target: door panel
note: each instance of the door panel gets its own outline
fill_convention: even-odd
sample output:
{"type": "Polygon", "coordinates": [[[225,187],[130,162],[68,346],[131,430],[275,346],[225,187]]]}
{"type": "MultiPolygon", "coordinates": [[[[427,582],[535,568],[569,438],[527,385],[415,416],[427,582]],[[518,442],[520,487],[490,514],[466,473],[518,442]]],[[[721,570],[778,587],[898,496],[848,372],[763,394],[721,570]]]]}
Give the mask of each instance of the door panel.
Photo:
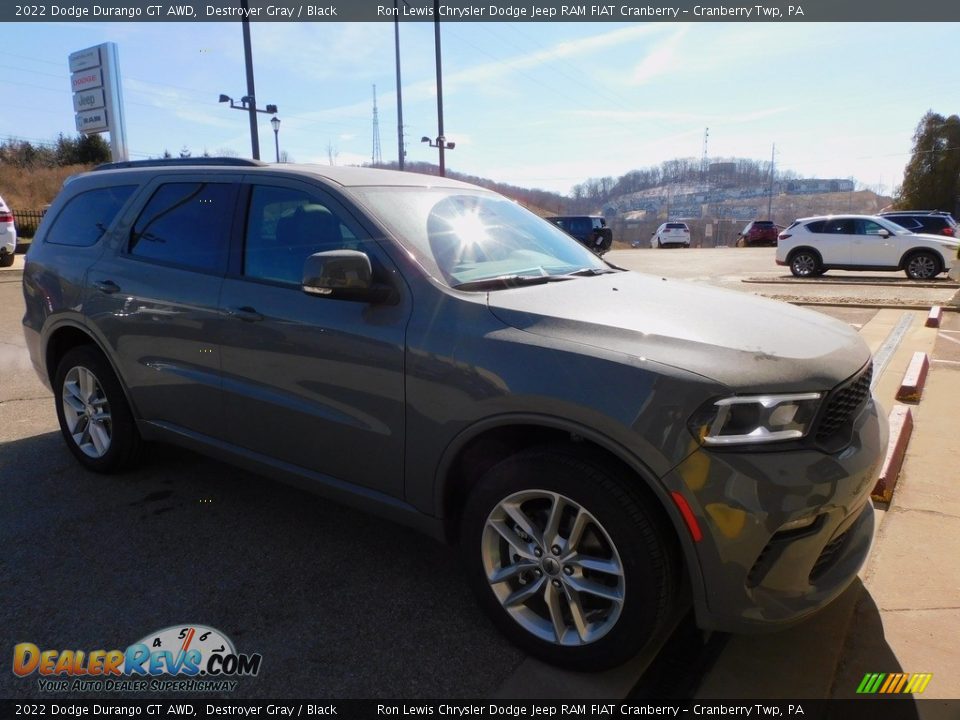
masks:
{"type": "Polygon", "coordinates": [[[856,231],[851,244],[851,265],[874,266],[895,267],[899,264],[900,254],[896,235],[890,235],[885,238],[879,234],[884,228],[880,224],[870,220],[858,219],[856,223],[856,231]]]}
{"type": "Polygon", "coordinates": [[[817,247],[821,254],[824,264],[829,265],[842,265],[849,264],[851,253],[851,244],[855,231],[855,225],[852,219],[837,218],[825,221],[821,233],[816,234],[817,247]]]}
{"type": "Polygon", "coordinates": [[[242,447],[320,473],[402,497],[404,425],[404,344],[409,305],[404,292],[398,305],[373,305],[308,295],[299,288],[303,261],[313,252],[347,247],[369,253],[375,269],[387,260],[334,199],[309,186],[278,180],[252,186],[239,275],[225,279],[220,304],[225,318],[222,351],[225,404],[230,441],[242,447]]]}
{"type": "Polygon", "coordinates": [[[220,357],[217,337],[220,331],[219,294],[226,267],[227,249],[238,183],[214,182],[179,175],[174,182],[158,180],[143,192],[149,200],[117,229],[116,252],[106,252],[89,271],[86,310],[93,327],[97,329],[113,357],[141,418],[162,422],[214,437],[223,437],[222,397],[220,387],[220,357]]]}

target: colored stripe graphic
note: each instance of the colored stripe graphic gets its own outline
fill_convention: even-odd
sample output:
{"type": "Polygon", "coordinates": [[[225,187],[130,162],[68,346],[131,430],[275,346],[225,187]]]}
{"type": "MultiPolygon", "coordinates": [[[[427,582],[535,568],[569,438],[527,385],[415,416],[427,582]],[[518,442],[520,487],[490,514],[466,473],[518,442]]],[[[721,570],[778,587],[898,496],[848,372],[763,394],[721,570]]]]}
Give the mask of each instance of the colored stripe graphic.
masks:
{"type": "Polygon", "coordinates": [[[918,694],[923,692],[932,678],[932,673],[866,673],[862,679],[856,690],[856,694],[918,694]]]}

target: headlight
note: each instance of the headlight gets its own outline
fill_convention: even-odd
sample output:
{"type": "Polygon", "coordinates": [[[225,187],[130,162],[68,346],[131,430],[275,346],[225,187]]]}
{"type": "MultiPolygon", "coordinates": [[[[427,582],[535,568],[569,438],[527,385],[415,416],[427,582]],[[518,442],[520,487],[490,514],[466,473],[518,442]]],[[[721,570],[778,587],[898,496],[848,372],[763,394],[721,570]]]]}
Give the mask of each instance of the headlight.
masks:
{"type": "Polygon", "coordinates": [[[807,434],[818,410],[823,393],[804,393],[800,394],[746,396],[737,396],[721,399],[704,406],[691,420],[691,430],[705,445],[716,446],[761,443],[802,438],[807,434]]]}

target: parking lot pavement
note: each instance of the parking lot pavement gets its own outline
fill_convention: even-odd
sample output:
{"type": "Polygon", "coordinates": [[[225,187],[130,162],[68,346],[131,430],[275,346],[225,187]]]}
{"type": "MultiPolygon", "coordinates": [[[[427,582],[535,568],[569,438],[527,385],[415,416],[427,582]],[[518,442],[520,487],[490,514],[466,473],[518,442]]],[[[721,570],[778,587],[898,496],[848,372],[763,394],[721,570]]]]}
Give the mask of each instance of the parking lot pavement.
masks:
{"type": "Polygon", "coordinates": [[[947,305],[958,292],[960,285],[944,276],[922,283],[910,282],[902,272],[871,272],[831,271],[823,278],[800,280],[792,277],[786,269],[775,264],[775,247],[739,248],[699,248],[666,250],[634,249],[612,251],[603,257],[611,263],[632,270],[708,284],[795,303],[821,303],[930,306],[934,304],[947,305]]]}

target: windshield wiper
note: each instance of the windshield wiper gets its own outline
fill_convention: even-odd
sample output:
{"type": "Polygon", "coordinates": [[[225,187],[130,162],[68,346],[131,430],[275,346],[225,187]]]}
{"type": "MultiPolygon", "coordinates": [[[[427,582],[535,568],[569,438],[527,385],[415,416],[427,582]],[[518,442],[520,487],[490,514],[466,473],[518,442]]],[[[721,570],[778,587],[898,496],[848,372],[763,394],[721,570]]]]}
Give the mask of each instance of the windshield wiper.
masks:
{"type": "Polygon", "coordinates": [[[572,279],[567,275],[503,275],[480,279],[457,284],[451,287],[460,290],[479,290],[500,289],[541,284],[572,279]]]}
{"type": "Polygon", "coordinates": [[[618,270],[610,268],[594,268],[586,267],[564,274],[567,276],[594,276],[611,273],[618,272],[618,270]]]}

